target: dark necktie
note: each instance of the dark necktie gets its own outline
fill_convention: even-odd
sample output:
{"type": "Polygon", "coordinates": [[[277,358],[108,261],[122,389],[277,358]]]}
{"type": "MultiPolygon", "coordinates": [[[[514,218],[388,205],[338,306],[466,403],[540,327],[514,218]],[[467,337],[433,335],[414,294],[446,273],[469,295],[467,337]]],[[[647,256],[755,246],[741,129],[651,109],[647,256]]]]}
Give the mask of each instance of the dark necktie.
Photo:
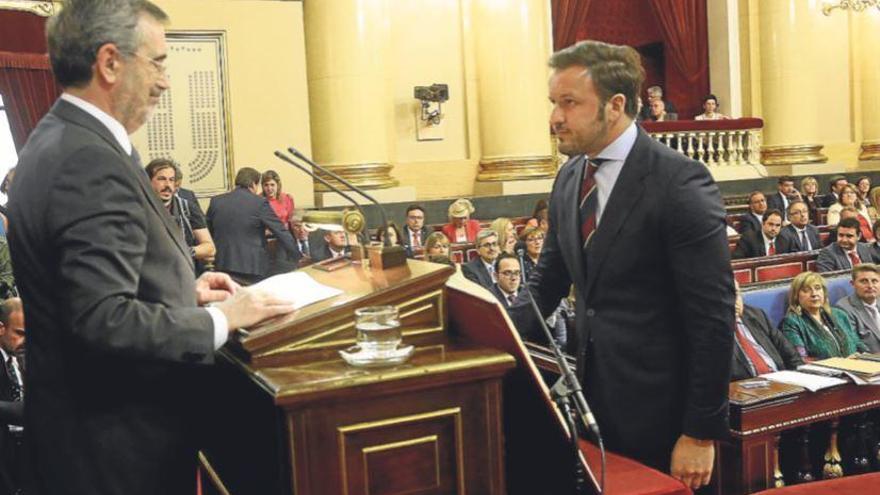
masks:
{"type": "Polygon", "coordinates": [[[772,372],[772,370],[767,364],[756,348],[746,336],[744,332],[744,323],[738,319],[737,322],[736,337],[747,358],[752,364],[757,375],[760,375],[772,372]]]}
{"type": "Polygon", "coordinates": [[[516,299],[515,295],[512,294],[507,296],[509,306],[513,306],[514,303],[516,299]]]}
{"type": "Polygon", "coordinates": [[[596,214],[598,206],[598,192],[596,188],[595,174],[601,164],[608,160],[602,159],[588,160],[580,193],[579,211],[581,224],[582,242],[582,246],[586,248],[597,225],[597,221],[596,214]]]}
{"type": "Polygon", "coordinates": [[[300,249],[301,253],[305,256],[309,256],[309,252],[308,243],[307,241],[300,241],[300,249]]]}
{"type": "Polygon", "coordinates": [[[6,361],[6,373],[10,383],[10,396],[12,401],[20,401],[22,398],[22,386],[14,367],[14,355],[9,355],[6,361]]]}
{"type": "Polygon", "coordinates": [[[807,238],[806,234],[806,230],[805,229],[800,231],[800,235],[801,249],[805,251],[809,251],[811,247],[807,238]]]}

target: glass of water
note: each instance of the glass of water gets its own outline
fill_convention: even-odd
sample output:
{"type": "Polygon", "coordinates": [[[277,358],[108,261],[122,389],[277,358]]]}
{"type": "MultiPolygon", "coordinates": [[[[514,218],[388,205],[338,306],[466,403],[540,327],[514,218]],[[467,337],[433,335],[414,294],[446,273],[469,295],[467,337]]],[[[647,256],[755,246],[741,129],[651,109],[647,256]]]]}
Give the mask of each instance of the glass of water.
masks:
{"type": "Polygon", "coordinates": [[[355,319],[357,335],[357,342],[361,352],[368,356],[379,358],[392,355],[402,341],[398,309],[394,306],[373,306],[355,310],[355,319]]]}

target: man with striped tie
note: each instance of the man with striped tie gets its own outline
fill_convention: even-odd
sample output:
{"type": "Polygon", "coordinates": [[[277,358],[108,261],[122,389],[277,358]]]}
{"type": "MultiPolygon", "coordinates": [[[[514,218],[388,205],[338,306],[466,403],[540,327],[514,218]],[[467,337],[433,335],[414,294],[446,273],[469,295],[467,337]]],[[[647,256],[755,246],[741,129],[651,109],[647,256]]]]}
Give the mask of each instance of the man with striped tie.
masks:
{"type": "MultiPolygon", "coordinates": [[[[734,288],[725,228],[725,214],[720,193],[706,167],[653,140],[635,124],[636,99],[645,75],[637,52],[629,47],[585,41],[555,53],[550,60],[549,96],[553,106],[550,122],[562,153],[572,157],[559,171],[551,195],[550,226],[536,271],[528,284],[545,318],[555,309],[573,282],[576,291],[577,371],[608,448],[670,473],[694,489],[709,483],[714,457],[714,441],[728,435],[727,392],[732,359],[734,316],[734,288]]],[[[520,332],[527,336],[537,332],[536,315],[531,314],[525,297],[520,297],[511,312],[520,332]]]]}

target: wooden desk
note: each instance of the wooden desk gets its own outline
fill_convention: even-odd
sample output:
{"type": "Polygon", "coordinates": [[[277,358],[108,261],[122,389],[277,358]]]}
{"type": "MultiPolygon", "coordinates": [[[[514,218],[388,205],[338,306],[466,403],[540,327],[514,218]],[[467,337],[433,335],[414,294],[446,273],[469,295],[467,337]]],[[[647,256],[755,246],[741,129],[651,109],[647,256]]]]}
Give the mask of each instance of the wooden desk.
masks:
{"type": "Polygon", "coordinates": [[[775,400],[747,405],[735,403],[736,383],[731,383],[731,438],[721,444],[716,461],[718,475],[715,494],[736,495],[752,493],[774,487],[782,475],[779,467],[778,448],[780,434],[785,431],[819,422],[831,421],[841,417],[872,409],[880,408],[880,387],[849,384],[813,393],[804,391],[775,400]]]}

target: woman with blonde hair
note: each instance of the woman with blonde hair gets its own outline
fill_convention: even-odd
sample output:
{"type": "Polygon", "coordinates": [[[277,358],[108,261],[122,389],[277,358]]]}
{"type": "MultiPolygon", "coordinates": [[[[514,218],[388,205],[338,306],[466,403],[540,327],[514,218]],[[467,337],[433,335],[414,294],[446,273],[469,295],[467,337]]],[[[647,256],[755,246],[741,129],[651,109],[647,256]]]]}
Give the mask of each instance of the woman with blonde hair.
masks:
{"type": "Polygon", "coordinates": [[[788,308],[786,316],[779,326],[781,330],[803,358],[822,359],[833,357],[846,357],[858,351],[866,351],[867,347],[861,341],[853,329],[847,315],[840,309],[831,307],[824,278],[816,272],[804,272],[793,278],[788,295],[788,308]]]}
{"type": "Polygon", "coordinates": [[[475,242],[477,234],[480,229],[479,221],[469,218],[474,213],[475,209],[470,201],[464,198],[460,198],[453,202],[448,209],[448,213],[449,223],[442,227],[442,231],[452,243],[460,243],[475,242]]]}
{"type": "Polygon", "coordinates": [[[880,205],[880,186],[872,188],[869,193],[870,202],[871,206],[868,207],[869,214],[875,222],[880,216],[880,210],[878,210],[878,205],[880,205]]]}
{"type": "Polygon", "coordinates": [[[807,205],[809,212],[809,217],[812,223],[816,224],[818,219],[817,210],[821,207],[822,199],[818,192],[819,190],[818,182],[814,177],[810,176],[801,180],[800,186],[800,192],[803,200],[807,205]]]}
{"type": "Polygon", "coordinates": [[[525,228],[521,234],[520,239],[523,243],[525,247],[521,260],[523,279],[523,283],[527,283],[531,275],[534,271],[537,265],[543,245],[545,237],[544,231],[538,227],[532,227],[530,226],[525,228]]]}
{"type": "Polygon", "coordinates": [[[499,217],[490,224],[490,229],[496,233],[498,240],[501,252],[505,252],[511,254],[515,254],[515,247],[517,242],[516,231],[515,227],[509,218],[503,217],[499,217]]]}
{"type": "Polygon", "coordinates": [[[870,216],[864,204],[860,201],[856,187],[850,183],[842,187],[839,193],[839,197],[837,202],[829,207],[827,217],[827,225],[832,226],[836,226],[840,220],[840,213],[845,207],[852,206],[858,213],[857,218],[860,224],[860,229],[863,241],[869,242],[874,240],[871,224],[870,216]]]}
{"type": "Polygon", "coordinates": [[[426,259],[430,261],[432,257],[449,256],[449,240],[445,234],[441,232],[434,232],[429,234],[425,241],[425,249],[424,254],[426,259]]]}

